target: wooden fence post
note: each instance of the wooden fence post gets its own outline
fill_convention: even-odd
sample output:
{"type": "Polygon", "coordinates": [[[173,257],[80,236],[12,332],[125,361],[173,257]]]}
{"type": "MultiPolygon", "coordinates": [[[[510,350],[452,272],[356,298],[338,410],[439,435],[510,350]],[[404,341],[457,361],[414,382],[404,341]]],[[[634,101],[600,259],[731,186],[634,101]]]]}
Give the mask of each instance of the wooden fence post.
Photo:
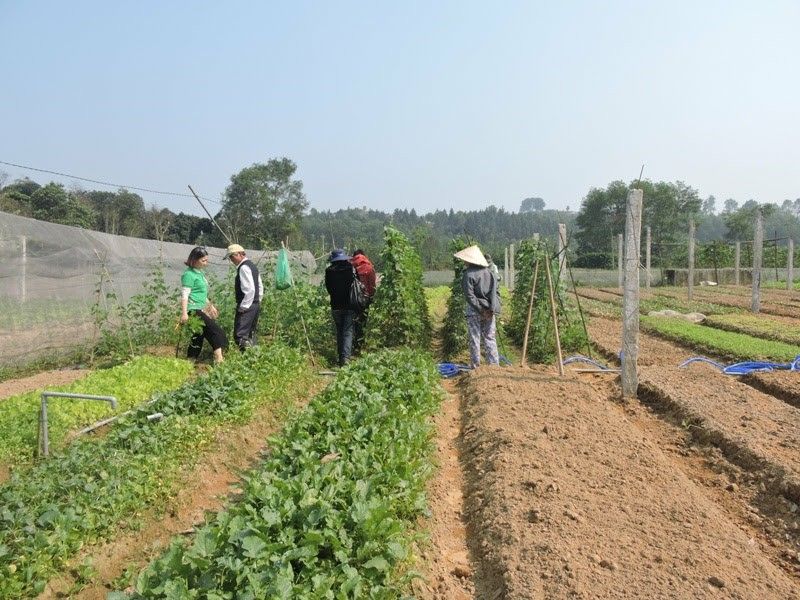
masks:
{"type": "Polygon", "coordinates": [[[623,234],[618,234],[617,239],[617,253],[618,275],[618,286],[620,290],[622,290],[624,281],[623,260],[623,254],[624,250],[623,241],[623,234]]]}
{"type": "Polygon", "coordinates": [[[787,290],[791,291],[793,288],[793,264],[794,244],[793,239],[789,238],[788,240],[787,257],[787,290]]]}
{"type": "Polygon", "coordinates": [[[622,368],[622,394],[624,398],[636,398],[638,386],[637,364],[638,356],[639,309],[639,279],[641,218],[643,191],[638,189],[633,189],[628,192],[625,231],[625,252],[624,256],[625,274],[623,300],[623,311],[622,368]]]}
{"type": "Polygon", "coordinates": [[[741,242],[736,240],[735,247],[735,285],[738,286],[740,285],[741,247],[741,242]]]}
{"type": "Polygon", "coordinates": [[[651,287],[651,227],[647,225],[646,230],[646,261],[645,265],[646,275],[646,288],[649,290],[651,287]]]}
{"type": "Polygon", "coordinates": [[[515,245],[511,243],[509,253],[509,290],[513,291],[515,287],[515,245]]]}
{"type": "Polygon", "coordinates": [[[20,299],[23,304],[26,303],[27,297],[27,240],[26,236],[21,236],[21,261],[20,284],[20,299]]]}
{"type": "Polygon", "coordinates": [[[503,278],[503,282],[506,288],[510,287],[509,286],[509,252],[508,247],[504,247],[504,265],[503,278]]]}
{"type": "Polygon", "coordinates": [[[693,299],[694,271],[695,263],[695,224],[693,219],[690,219],[689,224],[688,256],[688,300],[690,303],[693,299]]]}
{"type": "Polygon", "coordinates": [[[753,244],[753,258],[751,311],[755,313],[760,312],[760,289],[763,245],[763,217],[760,209],[756,211],[755,228],[755,234],[753,244]]]}

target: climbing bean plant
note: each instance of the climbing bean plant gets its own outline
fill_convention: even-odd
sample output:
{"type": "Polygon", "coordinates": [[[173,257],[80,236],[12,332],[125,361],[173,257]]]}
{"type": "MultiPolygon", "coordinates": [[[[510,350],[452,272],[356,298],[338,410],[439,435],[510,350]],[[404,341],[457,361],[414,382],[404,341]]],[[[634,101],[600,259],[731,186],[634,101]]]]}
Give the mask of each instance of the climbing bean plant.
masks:
{"type": "Polygon", "coordinates": [[[423,288],[423,272],[420,256],[401,232],[388,225],[384,230],[384,248],[380,254],[384,265],[381,282],[377,289],[374,301],[370,309],[366,338],[368,347],[372,349],[401,347],[428,348],[431,340],[431,331],[432,327],[423,288]]]}
{"type": "Polygon", "coordinates": [[[538,259],[539,266],[528,341],[528,356],[531,361],[540,363],[551,362],[556,358],[556,349],[545,264],[546,256],[550,256],[550,263],[562,351],[566,353],[584,349],[588,343],[586,335],[578,313],[567,300],[565,286],[558,276],[558,260],[553,258],[553,252],[548,252],[544,244],[533,240],[525,240],[519,244],[515,257],[516,271],[516,282],[511,303],[511,316],[507,329],[513,341],[521,347],[524,340],[524,332],[530,299],[535,264],[538,259]]]}
{"type": "MultiPolygon", "coordinates": [[[[466,264],[453,256],[452,261],[454,272],[454,276],[450,286],[451,293],[447,303],[447,311],[439,335],[442,354],[445,359],[451,359],[455,356],[466,351],[467,347],[467,330],[465,317],[466,303],[462,288],[461,278],[466,264]]],[[[451,254],[475,243],[469,236],[459,236],[450,241],[450,248],[451,254]]]]}

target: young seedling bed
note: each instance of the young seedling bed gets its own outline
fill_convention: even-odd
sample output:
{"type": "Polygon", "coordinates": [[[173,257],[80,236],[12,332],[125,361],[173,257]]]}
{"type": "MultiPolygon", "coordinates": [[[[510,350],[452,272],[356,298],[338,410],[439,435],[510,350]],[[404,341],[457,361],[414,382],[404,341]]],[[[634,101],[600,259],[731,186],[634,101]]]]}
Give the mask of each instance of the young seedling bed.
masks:
{"type": "MultiPolygon", "coordinates": [[[[178,388],[193,372],[193,366],[186,360],[140,356],[124,364],[109,369],[92,372],[80,380],[65,386],[45,387],[49,391],[56,391],[117,397],[117,414],[149,399],[153,394],[178,388]]],[[[41,389],[10,397],[0,403],[0,464],[7,465],[29,464],[36,453],[39,412],[41,401],[41,389]]],[[[68,433],[91,424],[97,420],[114,414],[109,404],[104,402],[64,399],[59,398],[48,401],[49,440],[51,448],[56,449],[62,444],[68,433]]]]}

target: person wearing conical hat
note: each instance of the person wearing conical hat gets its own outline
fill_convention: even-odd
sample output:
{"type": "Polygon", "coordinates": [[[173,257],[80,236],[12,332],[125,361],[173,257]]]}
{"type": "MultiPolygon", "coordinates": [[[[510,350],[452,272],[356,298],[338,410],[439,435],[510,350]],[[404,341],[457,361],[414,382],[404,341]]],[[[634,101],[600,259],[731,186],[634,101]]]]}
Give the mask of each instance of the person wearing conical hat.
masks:
{"type": "Polygon", "coordinates": [[[495,316],[500,313],[500,305],[497,281],[488,267],[488,263],[478,247],[474,244],[453,255],[467,264],[462,274],[462,287],[466,302],[466,314],[471,362],[473,368],[479,366],[481,361],[481,343],[485,348],[487,363],[491,365],[499,365],[499,356],[496,339],[496,327],[495,316]]]}

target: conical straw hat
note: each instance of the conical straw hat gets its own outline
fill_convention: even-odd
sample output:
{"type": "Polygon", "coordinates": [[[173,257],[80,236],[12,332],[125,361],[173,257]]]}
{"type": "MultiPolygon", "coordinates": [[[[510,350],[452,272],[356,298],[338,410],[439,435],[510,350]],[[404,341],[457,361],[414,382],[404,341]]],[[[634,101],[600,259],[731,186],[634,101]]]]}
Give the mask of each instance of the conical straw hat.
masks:
{"type": "Polygon", "coordinates": [[[485,267],[488,267],[488,263],[477,245],[472,245],[454,254],[455,257],[469,263],[485,267]]]}

